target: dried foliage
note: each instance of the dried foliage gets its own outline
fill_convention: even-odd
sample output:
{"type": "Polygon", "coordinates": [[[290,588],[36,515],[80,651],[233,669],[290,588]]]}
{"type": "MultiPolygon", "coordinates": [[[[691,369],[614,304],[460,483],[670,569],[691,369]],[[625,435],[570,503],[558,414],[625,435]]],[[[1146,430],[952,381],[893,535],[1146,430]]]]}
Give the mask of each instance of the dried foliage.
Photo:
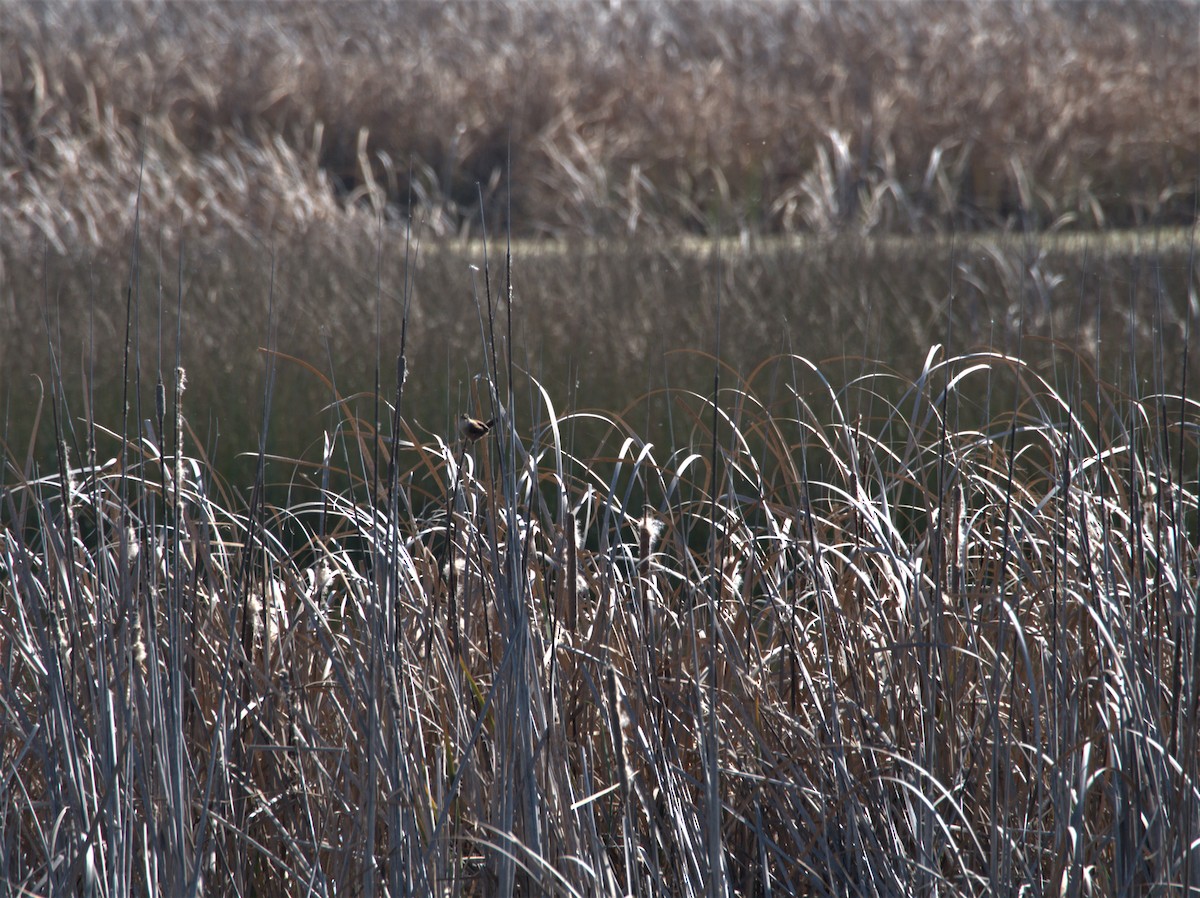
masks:
{"type": "Polygon", "coordinates": [[[1195,396],[1197,146],[1200,142],[1200,34],[1195,3],[227,4],[0,2],[0,380],[0,878],[18,894],[781,895],[1196,894],[1200,865],[1200,412],[1195,396]],[[498,298],[475,246],[421,241],[479,230],[480,210],[493,232],[633,238],[626,243],[521,247],[522,277],[498,298]],[[466,445],[435,432],[449,405],[496,425],[466,445]],[[602,382],[605,409],[582,411],[580,377],[602,382]],[[400,347],[395,396],[384,402],[379,368],[400,347]],[[679,238],[738,229],[741,250],[679,238]],[[420,252],[392,253],[412,208],[420,252]],[[250,476],[228,482],[230,451],[246,450],[250,476]],[[251,358],[265,362],[263,393],[251,396],[251,358]],[[1151,224],[1127,245],[1111,226],[1151,224]],[[991,226],[1023,232],[970,238],[959,232],[991,226]],[[1059,231],[1105,230],[1069,247],[1059,231]],[[801,231],[819,240],[758,239],[801,231]]]}
{"type": "Polygon", "coordinates": [[[411,205],[435,233],[475,228],[481,196],[497,226],[510,198],[497,190],[511,158],[513,220],[525,233],[598,235],[695,232],[898,231],[1071,223],[1083,228],[1188,222],[1194,217],[1200,136],[1200,13],[1195,3],[852,3],[726,2],[686,4],[404,3],[4,3],[0,5],[0,232],[23,247],[123,246],[140,192],[143,219],[167,234],[221,229],[268,238],[316,227],[328,235],[331,256],[376,215],[402,216],[411,205]]]}
{"type": "Polygon", "coordinates": [[[90,423],[80,459],[63,436],[56,473],[36,478],[5,465],[0,560],[2,864],[11,885],[32,894],[182,894],[201,882],[205,894],[714,894],[998,894],[1024,887],[1073,897],[1172,891],[1200,881],[1197,640],[1199,406],[1175,394],[1128,395],[1090,379],[1080,363],[1059,390],[1015,358],[988,352],[939,361],[935,350],[914,382],[882,373],[837,387],[803,357],[778,357],[710,399],[677,389],[665,398],[692,438],[675,446],[647,444],[625,416],[555,412],[548,392],[476,402],[471,413],[500,412],[493,434],[470,446],[416,438],[401,416],[387,440],[368,422],[345,416],[281,508],[263,503],[263,469],[248,501],[233,499],[190,441],[182,371],[160,389],[153,433],[134,441],[90,423]],[[969,428],[981,395],[1003,396],[1010,410],[969,428]],[[598,425],[603,437],[586,451],[571,436],[582,424],[598,425]],[[535,411],[518,429],[516,408],[535,411]]]}

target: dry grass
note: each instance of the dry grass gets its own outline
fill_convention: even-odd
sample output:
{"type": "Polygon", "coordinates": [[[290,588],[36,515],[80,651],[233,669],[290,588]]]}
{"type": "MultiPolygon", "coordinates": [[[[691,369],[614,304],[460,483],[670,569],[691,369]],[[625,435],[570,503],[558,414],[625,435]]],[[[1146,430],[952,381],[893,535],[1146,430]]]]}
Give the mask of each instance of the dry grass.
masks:
{"type": "Polygon", "coordinates": [[[317,463],[292,476],[285,508],[263,503],[263,469],[248,502],[232,499],[189,439],[181,371],[161,389],[149,436],[124,441],[90,421],[79,460],[63,434],[57,473],[36,479],[6,465],[0,567],[4,795],[0,854],[11,885],[42,895],[93,883],[99,894],[178,894],[201,881],[209,894],[931,894],[990,895],[1024,888],[1083,896],[1173,892],[1200,881],[1197,725],[1198,405],[1175,394],[1129,395],[1091,379],[1077,360],[1057,390],[1017,358],[985,353],[940,360],[935,350],[914,382],[881,373],[840,386],[800,356],[777,357],[709,399],[682,388],[658,397],[691,438],[674,445],[645,443],[628,414],[556,413],[548,391],[482,393],[470,411],[500,411],[496,435],[469,448],[418,438],[399,416],[381,441],[370,422],[343,415],[317,463]],[[1004,411],[973,428],[982,396],[1004,411]],[[586,448],[572,435],[599,428],[603,438],[586,448]]]}
{"type": "Polygon", "coordinates": [[[329,225],[331,256],[377,214],[401,217],[412,202],[425,226],[440,234],[476,229],[481,192],[493,227],[501,224],[508,199],[498,189],[511,149],[513,222],[522,233],[570,235],[666,234],[723,230],[875,233],[1003,225],[1100,227],[1190,222],[1194,215],[1200,139],[1200,16],[1194,3],[704,3],[662,7],[650,4],[324,4],[6,3],[0,17],[0,232],[19,246],[67,252],[86,246],[125,247],[139,188],[143,221],[172,243],[176,234],[226,230],[267,239],[329,225]]]}
{"type": "Polygon", "coordinates": [[[1194,4],[595,5],[29,4],[0,0],[0,305],[5,403],[0,480],[0,880],[24,894],[503,895],[1200,895],[1200,406],[1196,405],[1194,212],[1200,113],[1194,4]],[[471,248],[394,252],[411,187],[421,235],[476,231],[480,193],[490,225],[532,234],[633,236],[633,243],[527,256],[502,304],[471,248]],[[1071,229],[1175,222],[1183,241],[1119,248],[1102,233],[1079,254],[1027,236],[903,244],[850,236],[1002,227],[1071,229]],[[642,238],[718,229],[808,233],[838,238],[711,257],[642,238]],[[441,439],[447,406],[498,420],[494,435],[468,448],[441,439]],[[388,404],[377,389],[398,345],[403,373],[388,404]],[[262,393],[250,396],[252,357],[265,366],[262,393]]]}

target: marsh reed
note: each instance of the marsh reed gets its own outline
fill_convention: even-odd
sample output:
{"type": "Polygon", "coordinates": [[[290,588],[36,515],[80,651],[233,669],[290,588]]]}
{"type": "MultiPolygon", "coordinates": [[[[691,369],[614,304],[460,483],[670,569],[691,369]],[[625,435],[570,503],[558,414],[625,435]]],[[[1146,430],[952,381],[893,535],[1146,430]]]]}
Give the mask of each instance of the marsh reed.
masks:
{"type": "Polygon", "coordinates": [[[15,895],[291,895],[1200,896],[1200,411],[1195,392],[1198,35],[1195,4],[488,4],[0,3],[0,670],[0,882],[15,895]],[[457,413],[495,423],[476,440],[454,438],[457,413]],[[510,240],[497,274],[495,234],[510,240]]]}
{"type": "Polygon", "coordinates": [[[56,468],[42,475],[10,454],[4,467],[0,587],[4,759],[0,855],[9,884],[28,893],[292,894],[987,895],[1030,888],[1070,895],[1176,893],[1199,882],[1197,526],[1200,407],[1172,391],[1131,392],[1096,379],[1076,356],[1054,384],[1014,356],[984,351],[946,358],[935,347],[910,379],[883,370],[842,384],[801,356],[777,356],[744,376],[725,370],[716,396],[677,386],[651,398],[688,436],[670,445],[646,443],[627,414],[558,410],[551,386],[513,390],[496,327],[498,300],[483,331],[485,366],[470,410],[496,413],[493,431],[472,444],[418,434],[384,401],[379,423],[355,417],[341,400],[317,460],[272,460],[265,437],[249,498],[227,489],[193,441],[181,368],[158,388],[153,428],[128,438],[88,420],[79,451],[60,425],[56,468]],[[288,478],[288,504],[264,501],[269,472],[288,478]]]}

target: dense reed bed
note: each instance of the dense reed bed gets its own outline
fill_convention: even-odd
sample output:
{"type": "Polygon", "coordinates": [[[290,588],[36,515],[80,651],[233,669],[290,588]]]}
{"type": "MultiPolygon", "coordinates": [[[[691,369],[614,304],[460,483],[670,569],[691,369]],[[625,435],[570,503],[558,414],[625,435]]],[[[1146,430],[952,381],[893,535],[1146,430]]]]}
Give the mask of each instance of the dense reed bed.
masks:
{"type": "Polygon", "coordinates": [[[517,234],[614,236],[728,232],[915,233],[1002,227],[1091,229],[1189,223],[1195,215],[1200,132],[1200,15],[1194,2],[872,3],[716,2],[694,3],[322,3],[4,2],[0,8],[0,230],[29,250],[127,246],[133,211],[129,196],[140,190],[142,223],[167,241],[218,228],[266,240],[331,225],[345,245],[380,213],[402,219],[410,207],[435,234],[477,231],[480,192],[495,224],[507,165],[517,234]]]}
{"type": "Polygon", "coordinates": [[[1195,358],[1200,39],[1195,3],[252,4],[0,2],[0,774],[0,882],[17,895],[838,895],[1200,895],[1200,415],[1195,358]],[[520,263],[497,290],[476,237],[506,230],[520,263]],[[496,422],[476,443],[450,433],[458,411],[496,422]]]}
{"type": "MultiPolygon", "coordinates": [[[[401,325],[393,303],[376,318],[375,295],[403,296],[412,277],[410,411],[421,426],[441,430],[464,373],[452,364],[474,355],[473,315],[461,313],[479,246],[455,238],[509,227],[515,237],[556,236],[563,254],[539,254],[524,243],[516,356],[549,383],[576,384],[570,402],[617,410],[656,382],[694,383],[697,367],[647,350],[708,347],[712,317],[694,299],[713,274],[708,251],[684,250],[686,235],[734,237],[740,249],[722,251],[736,314],[726,318],[725,359],[744,371],[778,351],[818,359],[859,354],[912,371],[931,342],[956,355],[984,345],[1013,353],[1023,332],[1092,348],[1129,344],[1160,296],[1189,297],[1200,136],[1200,11],[1194,3],[905,3],[501,4],[0,2],[0,380],[4,440],[52,447],[53,434],[27,432],[60,363],[73,415],[89,400],[98,419],[111,422],[125,402],[117,365],[76,374],[75,361],[122,353],[127,289],[139,304],[132,337],[148,356],[170,354],[171,334],[181,329],[199,440],[225,475],[256,435],[250,406],[223,401],[240,388],[274,319],[278,350],[309,360],[332,359],[347,394],[374,389],[364,333],[394,347],[401,325]],[[1115,245],[1114,228],[1145,226],[1139,246],[1115,245]],[[422,249],[410,259],[398,250],[409,221],[422,249]],[[1046,246],[1070,231],[1082,242],[1068,252],[1046,246]],[[185,320],[169,320],[177,295],[185,320]]],[[[305,426],[277,434],[279,452],[301,455],[325,396],[311,382],[284,378],[272,403],[305,426]]],[[[1165,362],[1173,363],[1182,333],[1178,308],[1163,317],[1165,362]]],[[[1045,375],[1047,360],[1027,341],[1017,354],[1045,375]]],[[[1124,384],[1119,352],[1099,376],[1124,384]]]]}
{"type": "Polygon", "coordinates": [[[1200,882],[1198,531],[1200,406],[1170,390],[1135,394],[1096,380],[1076,356],[1052,384],[1016,357],[987,351],[943,359],[936,348],[912,379],[880,369],[843,383],[800,356],[778,356],[741,378],[717,367],[716,392],[670,388],[619,414],[556,410],[550,387],[514,391],[490,327],[473,412],[498,421],[477,444],[419,436],[385,402],[374,425],[342,402],[317,459],[272,461],[265,423],[254,490],[243,500],[213,473],[191,433],[182,368],[165,376],[140,438],[88,421],[78,449],[61,426],[57,471],[36,477],[10,451],[0,483],[1,865],[11,886],[25,893],[520,895],[988,895],[1030,890],[1067,896],[1178,894],[1200,882]],[[689,436],[671,445],[646,442],[636,424],[650,404],[689,436]],[[287,479],[287,504],[263,501],[270,472],[287,479]]]}

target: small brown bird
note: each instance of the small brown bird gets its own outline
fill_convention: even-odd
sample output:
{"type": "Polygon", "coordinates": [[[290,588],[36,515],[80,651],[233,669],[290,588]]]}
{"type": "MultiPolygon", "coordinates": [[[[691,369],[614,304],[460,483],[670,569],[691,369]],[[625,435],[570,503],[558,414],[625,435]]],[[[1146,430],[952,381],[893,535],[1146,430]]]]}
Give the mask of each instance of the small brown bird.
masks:
{"type": "Polygon", "coordinates": [[[459,424],[459,436],[468,442],[474,443],[487,434],[492,428],[495,423],[495,418],[485,422],[471,417],[466,414],[461,414],[459,424]]]}

